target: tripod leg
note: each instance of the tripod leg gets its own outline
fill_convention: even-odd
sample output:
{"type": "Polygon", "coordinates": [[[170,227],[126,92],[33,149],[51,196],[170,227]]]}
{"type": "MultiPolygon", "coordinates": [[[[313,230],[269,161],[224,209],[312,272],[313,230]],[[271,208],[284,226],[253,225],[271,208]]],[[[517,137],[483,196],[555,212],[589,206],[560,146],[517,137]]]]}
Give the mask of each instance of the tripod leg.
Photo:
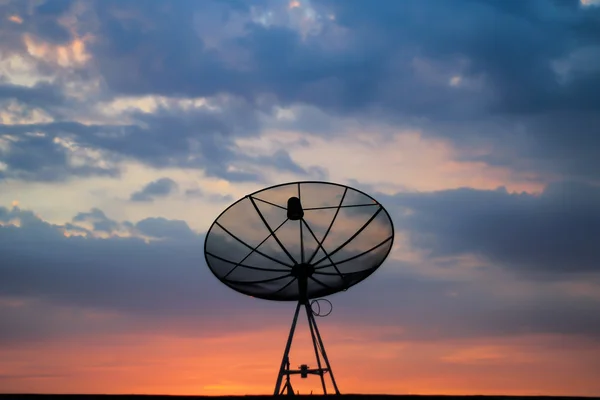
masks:
{"type": "Polygon", "coordinates": [[[285,349],[280,368],[275,388],[274,395],[278,395],[280,391],[282,381],[291,346],[297,322],[301,304],[302,303],[298,302],[295,312],[288,339],[285,349]]]}
{"type": "Polygon", "coordinates": [[[327,390],[324,377],[324,374],[322,370],[322,366],[315,333],[314,326],[313,328],[312,310],[311,306],[309,304],[305,304],[305,307],[311,335],[313,345],[318,366],[319,370],[321,370],[320,377],[322,385],[324,395],[327,395],[327,390]]]}
{"type": "MultiPolygon", "coordinates": [[[[283,384],[283,389],[281,390],[280,395],[284,395],[284,391],[287,395],[293,395],[294,393],[293,387],[292,387],[290,379],[290,375],[288,372],[286,375],[286,382],[284,386],[283,384]]],[[[286,362],[286,367],[289,371],[290,367],[289,357],[286,362]]]]}
{"type": "Polygon", "coordinates": [[[314,328],[316,334],[320,349],[329,372],[336,394],[339,395],[340,393],[335,380],[333,372],[326,353],[324,345],[317,326],[314,316],[311,312],[308,317],[311,324],[314,328]]]}

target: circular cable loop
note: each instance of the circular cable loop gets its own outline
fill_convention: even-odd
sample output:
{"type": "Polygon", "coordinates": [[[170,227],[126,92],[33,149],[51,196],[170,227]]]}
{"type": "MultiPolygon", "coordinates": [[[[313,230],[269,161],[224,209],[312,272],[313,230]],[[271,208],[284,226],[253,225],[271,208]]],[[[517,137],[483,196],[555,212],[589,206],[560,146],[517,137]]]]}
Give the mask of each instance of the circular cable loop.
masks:
{"type": "Polygon", "coordinates": [[[310,302],[310,305],[313,315],[319,317],[326,317],[330,315],[333,309],[333,307],[332,303],[328,300],[324,298],[318,298],[320,299],[315,299],[310,302]],[[321,311],[321,307],[320,302],[322,301],[328,303],[330,308],[328,312],[326,313],[322,313],[321,311]],[[318,306],[317,310],[316,312],[313,306],[314,305],[318,306]]]}

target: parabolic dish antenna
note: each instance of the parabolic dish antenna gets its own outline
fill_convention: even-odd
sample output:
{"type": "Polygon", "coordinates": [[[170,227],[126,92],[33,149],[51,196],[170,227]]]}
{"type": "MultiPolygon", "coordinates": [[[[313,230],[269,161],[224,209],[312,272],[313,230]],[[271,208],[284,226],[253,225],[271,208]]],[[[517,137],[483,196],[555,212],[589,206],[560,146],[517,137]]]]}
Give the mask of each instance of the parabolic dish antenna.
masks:
{"type": "Polygon", "coordinates": [[[390,216],[381,204],[363,192],[343,185],[324,182],[307,181],[282,184],[257,191],[239,200],[226,209],[212,224],[205,239],[205,256],[209,269],[224,284],[236,291],[257,298],[278,301],[296,301],[297,305],[277,381],[274,394],[293,393],[289,374],[300,374],[304,379],[309,374],[320,375],[324,394],[328,393],[323,375],[329,373],[335,392],[339,393],[315,320],[311,300],[347,290],[372,274],[385,260],[393,245],[394,229],[390,216]],[[318,368],[312,369],[303,364],[298,370],[290,370],[288,357],[299,312],[303,306],[306,311],[318,368]],[[285,387],[281,390],[283,376],[287,376],[285,387]],[[326,365],[322,367],[321,356],[326,365]]]}

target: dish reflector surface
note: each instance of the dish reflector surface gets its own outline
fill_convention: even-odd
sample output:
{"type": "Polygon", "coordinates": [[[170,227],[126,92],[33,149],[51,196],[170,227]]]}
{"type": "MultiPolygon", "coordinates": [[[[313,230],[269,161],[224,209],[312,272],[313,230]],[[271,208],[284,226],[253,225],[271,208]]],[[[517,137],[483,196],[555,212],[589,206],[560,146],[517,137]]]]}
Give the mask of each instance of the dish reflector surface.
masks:
{"type": "Polygon", "coordinates": [[[368,277],[381,265],[389,253],[393,244],[394,230],[390,216],[380,203],[368,195],[356,189],[333,183],[308,181],[288,183],[267,188],[248,195],[228,207],[212,224],[205,239],[205,257],[209,268],[220,281],[240,293],[267,300],[296,301],[300,299],[298,280],[291,270],[298,271],[299,265],[310,269],[307,287],[307,298],[323,297],[347,289],[368,277]]]}

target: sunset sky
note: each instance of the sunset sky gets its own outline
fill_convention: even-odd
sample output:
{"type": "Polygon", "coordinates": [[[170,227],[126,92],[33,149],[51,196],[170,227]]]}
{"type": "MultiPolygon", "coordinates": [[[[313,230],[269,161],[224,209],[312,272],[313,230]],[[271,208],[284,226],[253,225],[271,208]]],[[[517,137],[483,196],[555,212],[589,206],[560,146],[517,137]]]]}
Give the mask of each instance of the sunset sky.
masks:
{"type": "MultiPolygon", "coordinates": [[[[205,233],[222,210],[242,196],[269,185],[300,180],[328,180],[365,190],[388,209],[396,228],[394,247],[380,270],[353,289],[328,297],[334,306],[331,316],[317,319],[341,393],[600,395],[600,13],[600,2],[592,0],[247,0],[48,0],[0,0],[0,392],[85,393],[247,394],[272,393],[295,304],[264,301],[239,294],[219,282],[207,268],[203,252],[205,233]]],[[[315,363],[304,318],[291,354],[292,366],[315,363]]],[[[319,379],[295,380],[299,392],[319,391],[319,379]]]]}

